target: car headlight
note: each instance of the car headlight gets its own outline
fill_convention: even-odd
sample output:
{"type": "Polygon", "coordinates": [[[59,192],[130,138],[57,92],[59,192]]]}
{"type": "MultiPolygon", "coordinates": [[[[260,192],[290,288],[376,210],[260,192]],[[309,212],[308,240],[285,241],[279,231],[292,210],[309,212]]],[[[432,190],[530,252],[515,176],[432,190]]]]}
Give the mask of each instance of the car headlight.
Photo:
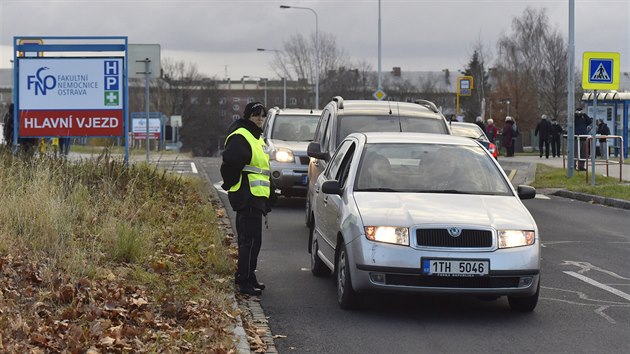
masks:
{"type": "Polygon", "coordinates": [[[510,230],[498,230],[499,244],[499,248],[507,248],[524,246],[533,245],[535,242],[535,231],[510,230]]]}
{"type": "Polygon", "coordinates": [[[280,148],[276,150],[274,155],[274,159],[279,162],[293,162],[294,160],[293,152],[291,151],[292,150],[280,148]]]}
{"type": "Polygon", "coordinates": [[[372,241],[382,242],[409,246],[409,229],[404,227],[378,226],[365,226],[365,234],[367,238],[372,241]]]}

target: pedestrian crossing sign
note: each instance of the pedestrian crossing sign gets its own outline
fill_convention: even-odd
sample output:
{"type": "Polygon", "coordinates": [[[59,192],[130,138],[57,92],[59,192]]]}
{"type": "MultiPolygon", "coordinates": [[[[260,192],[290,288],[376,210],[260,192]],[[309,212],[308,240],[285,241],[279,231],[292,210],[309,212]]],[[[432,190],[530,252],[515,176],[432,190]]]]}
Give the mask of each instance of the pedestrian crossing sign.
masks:
{"type": "Polygon", "coordinates": [[[583,57],[583,73],[582,86],[585,89],[600,90],[618,90],[619,86],[620,66],[620,54],[611,52],[584,52],[583,57]]]}

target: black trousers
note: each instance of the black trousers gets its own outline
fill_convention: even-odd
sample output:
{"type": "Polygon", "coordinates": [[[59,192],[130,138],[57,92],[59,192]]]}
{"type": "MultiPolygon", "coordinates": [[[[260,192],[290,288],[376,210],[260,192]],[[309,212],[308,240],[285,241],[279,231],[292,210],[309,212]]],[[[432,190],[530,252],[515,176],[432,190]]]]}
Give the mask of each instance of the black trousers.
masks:
{"type": "Polygon", "coordinates": [[[260,251],[262,238],[262,220],[263,214],[261,210],[256,208],[248,207],[237,212],[236,217],[236,225],[238,237],[238,255],[237,270],[235,276],[235,281],[237,285],[244,286],[253,284],[256,280],[254,271],[256,270],[258,257],[260,251]]]}
{"type": "MultiPolygon", "coordinates": [[[[545,155],[548,159],[549,155],[549,139],[539,139],[539,147],[540,157],[544,156],[543,155],[543,145],[545,150],[545,155]]],[[[555,157],[555,154],[554,155],[555,157]]]]}
{"type": "Polygon", "coordinates": [[[559,157],[561,153],[561,142],[560,137],[552,137],[551,140],[551,142],[552,156],[556,157],[557,156],[559,157]]]}

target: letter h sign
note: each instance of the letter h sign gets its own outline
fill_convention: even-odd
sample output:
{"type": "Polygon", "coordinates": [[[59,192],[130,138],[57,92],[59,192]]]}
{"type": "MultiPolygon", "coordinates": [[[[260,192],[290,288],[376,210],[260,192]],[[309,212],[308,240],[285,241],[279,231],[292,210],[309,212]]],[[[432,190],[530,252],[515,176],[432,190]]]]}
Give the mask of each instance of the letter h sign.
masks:
{"type": "Polygon", "coordinates": [[[105,91],[119,91],[119,70],[120,70],[118,61],[110,61],[106,60],[104,63],[104,73],[105,91]]]}

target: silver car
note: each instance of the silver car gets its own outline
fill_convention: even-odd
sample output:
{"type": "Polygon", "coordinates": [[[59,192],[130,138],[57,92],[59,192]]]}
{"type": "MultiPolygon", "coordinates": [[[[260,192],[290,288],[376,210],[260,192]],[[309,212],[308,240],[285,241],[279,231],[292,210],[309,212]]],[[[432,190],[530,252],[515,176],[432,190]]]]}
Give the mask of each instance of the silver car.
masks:
{"type": "Polygon", "coordinates": [[[497,162],[482,145],[471,139],[447,135],[415,133],[355,133],[348,136],[339,146],[327,167],[315,182],[314,221],[311,237],[311,272],[318,277],[334,271],[337,282],[338,302],[343,309],[353,307],[362,292],[383,291],[428,293],[460,293],[492,298],[507,295],[511,308],[516,311],[533,311],[538,301],[540,269],[540,241],[536,223],[520,199],[535,198],[536,190],[528,185],[514,188],[497,162]]]}
{"type": "Polygon", "coordinates": [[[305,197],[308,185],[307,177],[309,158],[306,153],[307,145],[312,141],[322,110],[292,109],[282,109],[275,107],[269,109],[266,121],[263,127],[263,137],[266,143],[270,159],[271,178],[277,193],[285,197],[305,197]]]}

